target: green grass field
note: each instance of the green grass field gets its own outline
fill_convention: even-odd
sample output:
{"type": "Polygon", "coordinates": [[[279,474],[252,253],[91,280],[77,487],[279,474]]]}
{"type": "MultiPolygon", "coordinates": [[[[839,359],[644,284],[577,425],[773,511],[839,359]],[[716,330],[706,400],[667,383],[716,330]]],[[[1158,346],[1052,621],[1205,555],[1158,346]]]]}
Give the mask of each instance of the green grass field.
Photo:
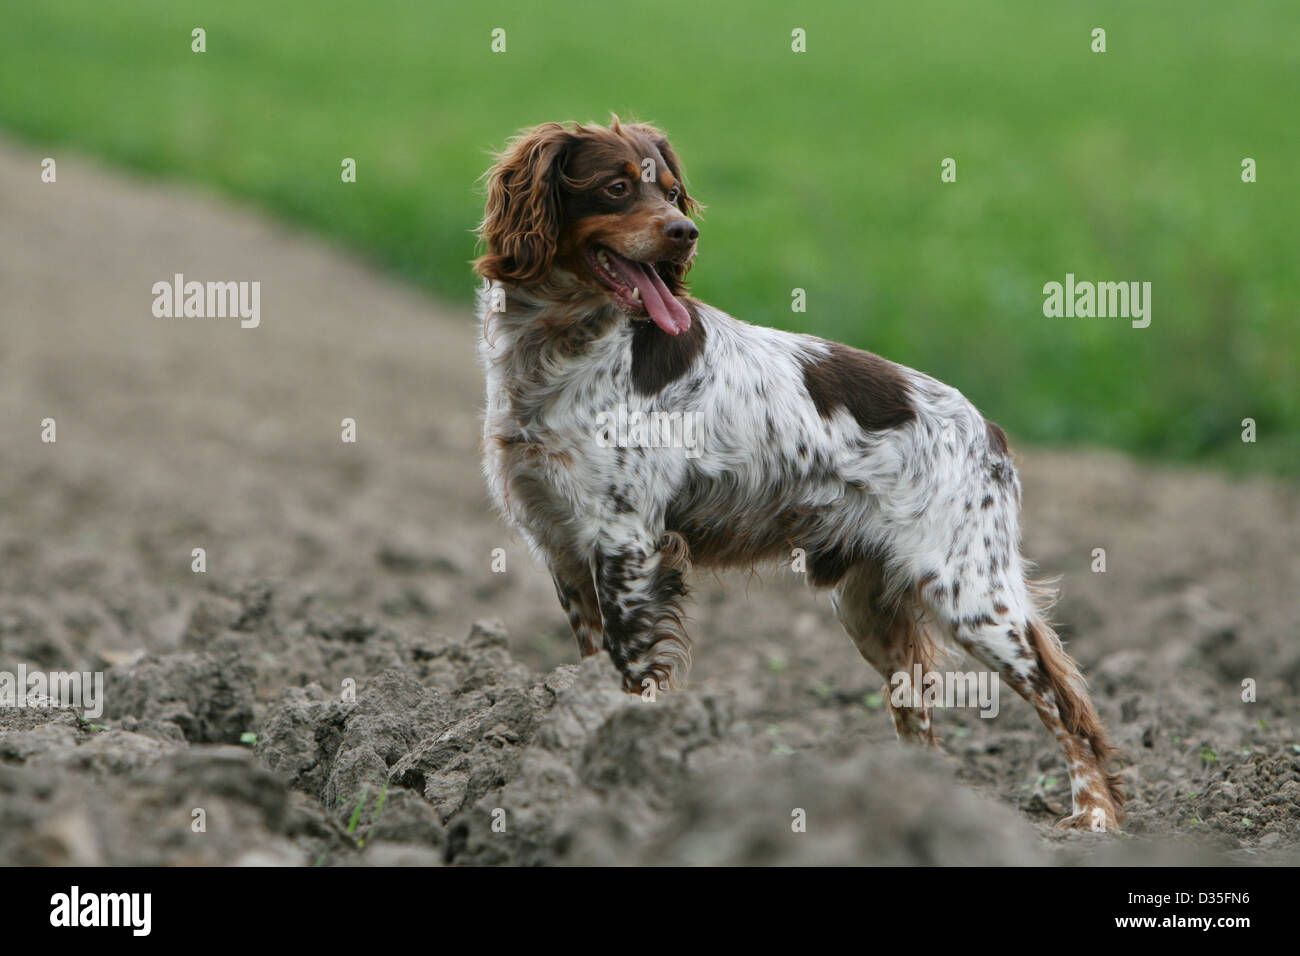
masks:
{"type": "Polygon", "coordinates": [[[707,205],[693,284],[697,295],[749,321],[817,332],[880,352],[955,384],[1020,442],[1106,444],[1150,457],[1210,460],[1233,468],[1300,473],[1300,291],[1297,169],[1300,7],[1293,2],[1108,2],[1077,9],[1023,0],[986,4],[918,0],[881,9],[849,0],[825,3],[471,3],[224,0],[218,2],[47,0],[0,13],[0,126],[56,156],[63,146],[155,175],[204,184],[316,230],[444,296],[467,303],[485,156],[518,127],[552,119],[604,120],[610,111],[659,123],[671,133],[694,191],[707,205]],[[1080,279],[1152,282],[1152,325],[1139,331],[1122,319],[1044,318],[1042,286],[1070,272],[1080,279]],[[359,183],[340,183],[340,159],[357,158],[359,183]],[[1107,53],[1090,52],[1090,30],[1107,29],[1107,53]],[[1242,444],[1240,421],[1256,419],[1260,441],[1242,444]],[[1242,157],[1258,161],[1258,183],[1241,182],[1242,157]],[[807,30],[808,53],[791,53],[792,28],[807,30]],[[190,30],[207,30],[207,53],[190,52],[190,30]],[[957,159],[957,182],[940,182],[942,158],[957,159]],[[792,288],[807,290],[808,312],[791,313],[792,288]],[[506,29],[507,53],[490,52],[491,30],[506,29]]]}

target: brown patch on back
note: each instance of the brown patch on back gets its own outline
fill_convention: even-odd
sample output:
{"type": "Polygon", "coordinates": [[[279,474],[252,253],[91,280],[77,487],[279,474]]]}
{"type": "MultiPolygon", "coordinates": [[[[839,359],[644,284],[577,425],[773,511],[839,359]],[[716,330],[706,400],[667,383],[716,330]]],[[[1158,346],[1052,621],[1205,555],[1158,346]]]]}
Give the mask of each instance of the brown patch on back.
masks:
{"type": "Polygon", "coordinates": [[[633,333],[631,374],[633,386],[638,394],[649,397],[656,394],[688,371],[705,348],[706,331],[692,299],[681,299],[692,318],[690,329],[675,336],[665,333],[649,320],[637,322],[633,333]]]}
{"type": "Polygon", "coordinates": [[[803,370],[805,386],[821,417],[828,420],[838,408],[845,408],[865,431],[877,431],[895,428],[915,419],[916,413],[910,402],[907,382],[900,367],[874,354],[830,342],[830,353],[824,357],[801,356],[800,360],[803,370]]]}

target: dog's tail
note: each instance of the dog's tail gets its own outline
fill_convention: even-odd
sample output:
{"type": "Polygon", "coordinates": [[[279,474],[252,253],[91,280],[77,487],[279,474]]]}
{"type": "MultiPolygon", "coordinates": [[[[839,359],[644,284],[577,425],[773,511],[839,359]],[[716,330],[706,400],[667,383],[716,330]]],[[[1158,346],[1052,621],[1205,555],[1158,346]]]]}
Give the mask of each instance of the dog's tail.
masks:
{"type": "Polygon", "coordinates": [[[1027,628],[1027,636],[1034,649],[1040,669],[1053,694],[1062,720],[1067,730],[1088,742],[1101,768],[1110,798],[1118,812],[1125,800],[1120,777],[1106,768],[1117,753],[1086,690],[1087,684],[1077,664],[1065,650],[1059,637],[1048,619],[1048,612],[1057,598],[1056,579],[1028,582],[1034,606],[1027,628]]]}

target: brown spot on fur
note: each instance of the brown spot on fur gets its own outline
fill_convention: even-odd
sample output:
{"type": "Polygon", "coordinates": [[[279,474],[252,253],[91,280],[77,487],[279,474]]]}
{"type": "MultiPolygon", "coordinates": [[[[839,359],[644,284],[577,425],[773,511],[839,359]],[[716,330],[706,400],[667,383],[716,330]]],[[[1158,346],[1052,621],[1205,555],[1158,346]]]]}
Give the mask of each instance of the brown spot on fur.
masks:
{"type": "Polygon", "coordinates": [[[667,567],[677,569],[684,569],[690,564],[690,549],[686,538],[681,534],[675,531],[668,531],[661,537],[660,548],[662,559],[667,567]]]}
{"type": "Polygon", "coordinates": [[[1004,455],[1008,453],[1008,446],[1005,432],[997,424],[985,419],[986,429],[990,447],[995,451],[1004,455]]]}
{"type": "Polygon", "coordinates": [[[571,453],[567,450],[554,450],[543,447],[534,448],[530,446],[528,453],[544,457],[554,463],[566,469],[572,469],[574,465],[574,459],[571,453]]]}
{"type": "Polygon", "coordinates": [[[683,303],[691,315],[690,329],[675,336],[667,334],[650,321],[637,322],[633,333],[631,374],[634,388],[641,396],[652,396],[687,372],[705,348],[706,330],[693,300],[685,299],[683,303]]]}
{"type": "Polygon", "coordinates": [[[838,408],[845,408],[865,431],[878,431],[898,427],[914,419],[916,413],[909,400],[909,389],[900,367],[876,355],[831,342],[829,354],[824,357],[801,356],[805,386],[820,416],[828,420],[838,408]]]}
{"type": "Polygon", "coordinates": [[[852,556],[838,548],[810,555],[807,564],[807,578],[810,585],[819,588],[831,587],[839,583],[856,562],[852,556]]]}

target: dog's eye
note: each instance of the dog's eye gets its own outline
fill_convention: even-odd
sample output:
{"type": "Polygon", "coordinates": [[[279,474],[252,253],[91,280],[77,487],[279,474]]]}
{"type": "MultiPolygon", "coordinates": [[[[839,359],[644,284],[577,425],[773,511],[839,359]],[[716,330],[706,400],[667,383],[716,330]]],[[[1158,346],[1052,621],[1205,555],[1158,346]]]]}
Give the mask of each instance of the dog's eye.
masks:
{"type": "Polygon", "coordinates": [[[675,204],[680,196],[680,189],[674,186],[668,193],[667,200],[671,203],[675,204]]]}
{"type": "Polygon", "coordinates": [[[625,181],[619,180],[610,184],[605,187],[608,194],[616,198],[622,198],[628,193],[628,186],[625,181]]]}

